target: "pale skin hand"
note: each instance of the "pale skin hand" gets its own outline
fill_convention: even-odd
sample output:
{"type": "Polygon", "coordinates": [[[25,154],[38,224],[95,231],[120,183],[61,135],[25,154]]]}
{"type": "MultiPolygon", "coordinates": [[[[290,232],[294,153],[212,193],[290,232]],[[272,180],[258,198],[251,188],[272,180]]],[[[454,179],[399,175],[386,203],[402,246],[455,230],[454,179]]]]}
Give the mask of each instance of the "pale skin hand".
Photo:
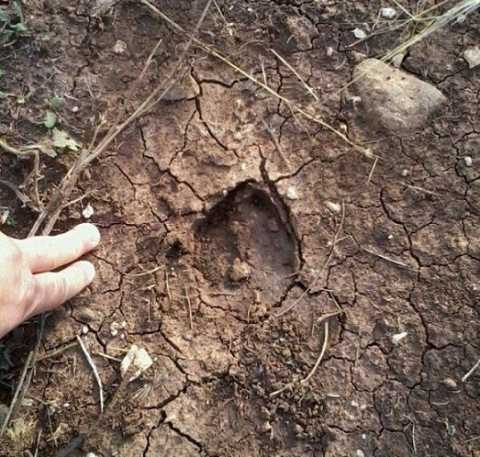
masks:
{"type": "Polygon", "coordinates": [[[91,224],[81,224],[70,231],[60,235],[48,237],[35,237],[23,240],[17,240],[0,233],[0,338],[24,321],[36,315],[53,309],[64,303],[84,289],[93,281],[96,271],[90,262],[76,260],[96,247],[100,240],[100,234],[97,228],[91,224]],[[59,271],[52,272],[66,265],[70,265],[59,271]]]}

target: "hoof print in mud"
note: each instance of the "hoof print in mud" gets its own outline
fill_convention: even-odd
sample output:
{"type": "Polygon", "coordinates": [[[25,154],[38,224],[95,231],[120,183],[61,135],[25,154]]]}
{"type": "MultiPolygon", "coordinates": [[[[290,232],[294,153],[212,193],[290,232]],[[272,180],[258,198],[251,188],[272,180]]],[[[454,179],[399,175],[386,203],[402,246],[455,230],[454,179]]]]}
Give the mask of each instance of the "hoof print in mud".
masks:
{"type": "Polygon", "coordinates": [[[253,183],[245,183],[238,186],[223,198],[196,227],[196,234],[199,252],[197,256],[198,267],[212,284],[223,284],[224,289],[235,289],[243,286],[259,292],[262,300],[271,304],[279,301],[283,295],[287,284],[286,278],[296,271],[298,262],[297,247],[294,232],[281,208],[267,190],[253,183]]]}

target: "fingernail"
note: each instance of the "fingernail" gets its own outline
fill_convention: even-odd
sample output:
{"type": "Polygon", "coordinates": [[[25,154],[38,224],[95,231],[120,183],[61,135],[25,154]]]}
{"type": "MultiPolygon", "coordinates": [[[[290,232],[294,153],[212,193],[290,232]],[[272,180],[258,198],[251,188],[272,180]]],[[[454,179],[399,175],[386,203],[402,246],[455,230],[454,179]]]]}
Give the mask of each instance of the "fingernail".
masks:
{"type": "Polygon", "coordinates": [[[85,269],[85,276],[88,283],[89,284],[93,281],[96,275],[96,271],[94,265],[89,262],[85,262],[84,271],[85,269]]]}
{"type": "Polygon", "coordinates": [[[101,235],[97,227],[93,225],[91,225],[92,229],[92,234],[90,240],[90,241],[92,248],[96,247],[99,243],[101,238],[101,235]]]}
{"type": "Polygon", "coordinates": [[[101,237],[100,233],[98,229],[95,225],[89,223],[83,224],[79,226],[89,234],[85,233],[86,239],[87,237],[86,241],[88,245],[88,249],[94,249],[99,244],[101,237]]]}

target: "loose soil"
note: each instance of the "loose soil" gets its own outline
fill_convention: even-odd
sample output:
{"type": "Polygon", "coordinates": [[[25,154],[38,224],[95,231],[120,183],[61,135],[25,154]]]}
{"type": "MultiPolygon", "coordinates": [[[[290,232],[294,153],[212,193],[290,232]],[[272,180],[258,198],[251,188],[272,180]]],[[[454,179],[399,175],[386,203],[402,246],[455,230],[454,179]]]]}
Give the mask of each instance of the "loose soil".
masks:
{"type": "MultiPolygon", "coordinates": [[[[382,56],[402,39],[402,30],[381,34],[357,45],[352,29],[377,20],[382,1],[335,2],[271,0],[217,1],[220,12],[213,4],[198,37],[220,49],[236,64],[300,106],[315,113],[381,158],[372,172],[373,161],[321,127],[293,114],[287,105],[194,45],[189,51],[182,78],[154,110],[130,126],[80,180],[74,197],[88,195],[65,210],[55,230],[61,231],[83,221],[82,209],[90,202],[103,238],[100,248],[90,257],[99,272],[94,286],[48,317],[45,337],[33,381],[7,437],[0,443],[0,456],[145,456],[299,456],[331,457],[480,456],[480,370],[461,381],[480,356],[480,236],[477,228],[480,217],[480,70],[470,69],[461,56],[465,48],[480,41],[479,12],[411,48],[401,68],[438,87],[448,98],[448,105],[422,129],[402,136],[382,133],[362,113],[353,87],[341,90],[351,79],[353,68],[364,56],[382,56]],[[154,360],[153,366],[134,382],[122,384],[119,363],[133,343],[146,349],[154,360]],[[100,417],[97,384],[78,346],[62,351],[80,334],[90,350],[104,385],[107,409],[100,417]],[[300,384],[317,362],[325,336],[322,314],[344,310],[329,320],[328,350],[309,382],[300,384]],[[319,95],[315,101],[295,75],[269,51],[273,47],[319,95]],[[293,386],[274,396],[270,395],[291,382],[293,386]],[[473,157],[473,165],[466,166],[463,156],[473,157]]],[[[59,126],[87,145],[104,112],[107,124],[120,113],[130,112],[171,72],[187,42],[139,2],[35,0],[23,5],[29,35],[0,50],[2,105],[0,112],[0,135],[16,146],[36,142],[48,133],[42,123],[47,100],[57,94],[65,99],[57,114],[59,126]],[[126,98],[158,39],[163,39],[132,102],[126,98]]],[[[30,322],[3,340],[12,360],[1,360],[0,401],[9,404],[27,352],[35,342],[36,327],[30,322]]],[[[36,217],[31,205],[23,206],[8,187],[0,186],[0,205],[11,212],[2,230],[14,237],[26,236],[36,217]]],[[[41,156],[40,197],[46,201],[76,156],[65,152],[55,159],[41,156]]],[[[156,0],[155,5],[188,30],[193,30],[204,5],[200,2],[156,0]]],[[[21,186],[34,162],[0,154],[0,178],[21,186]]],[[[31,179],[23,192],[35,198],[31,179]]]]}

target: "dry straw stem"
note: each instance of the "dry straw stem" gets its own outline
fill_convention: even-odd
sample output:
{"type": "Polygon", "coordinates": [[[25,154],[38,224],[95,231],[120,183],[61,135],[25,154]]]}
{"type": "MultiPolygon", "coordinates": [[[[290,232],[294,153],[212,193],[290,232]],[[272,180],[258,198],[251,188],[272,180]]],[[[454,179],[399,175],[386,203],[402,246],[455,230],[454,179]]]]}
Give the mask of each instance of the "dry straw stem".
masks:
{"type": "Polygon", "coordinates": [[[181,33],[189,37],[192,41],[206,52],[220,60],[251,81],[258,86],[262,88],[268,93],[286,104],[294,112],[300,114],[311,121],[319,125],[333,133],[356,150],[362,153],[368,158],[376,157],[370,150],[353,142],[345,135],[317,116],[308,112],[294,103],[294,102],[279,94],[269,86],[254,77],[246,71],[236,65],[211,46],[196,38],[179,25],[155,6],[147,0],[138,0],[153,12],[164,20],[176,30],[181,33]]]}
{"type": "MultiPolygon", "coordinates": [[[[94,147],[94,143],[99,131],[99,125],[95,130],[94,138],[89,149],[83,149],[73,165],[63,178],[61,184],[35,222],[29,234],[30,237],[36,235],[43,225],[42,235],[49,235],[63,210],[68,204],[66,202],[72,193],[80,176],[94,160],[98,158],[130,124],[153,108],[167,94],[182,75],[181,68],[190,49],[210,7],[212,0],[208,0],[198,21],[191,37],[178,59],[177,63],[167,77],[140,105],[125,121],[119,122],[121,112],[117,120],[108,131],[104,138],[94,147]]],[[[7,415],[0,431],[0,437],[3,435],[13,415],[14,410],[27,391],[31,381],[40,344],[43,338],[44,327],[46,316],[42,315],[40,319],[40,328],[38,332],[37,345],[30,353],[24,366],[23,372],[18,384],[7,415]]],[[[146,66],[150,64],[152,60],[150,53],[146,66]]],[[[5,148],[6,143],[2,141],[0,147],[5,148]]],[[[141,72],[140,77],[144,76],[146,69],[141,72]]],[[[136,88],[137,81],[134,85],[136,88]]]]}
{"type": "Polygon", "coordinates": [[[293,66],[292,66],[279,54],[274,49],[270,49],[270,50],[283,64],[289,68],[292,72],[299,80],[303,85],[309,94],[318,102],[320,101],[319,98],[312,87],[307,84],[307,83],[295,69],[293,66]]]}
{"type": "Polygon", "coordinates": [[[468,379],[475,371],[480,365],[480,358],[474,365],[462,378],[462,382],[466,382],[468,379]]]}
{"type": "Polygon", "coordinates": [[[270,397],[274,397],[278,395],[286,390],[291,390],[298,386],[304,385],[308,383],[310,379],[314,376],[321,362],[322,361],[328,345],[329,335],[329,326],[328,319],[338,314],[339,313],[332,313],[324,317],[324,339],[321,351],[314,365],[306,377],[298,382],[294,381],[289,383],[280,389],[269,394],[270,397]]]}
{"type": "Polygon", "coordinates": [[[98,386],[99,391],[100,411],[102,414],[104,410],[104,399],[102,382],[95,364],[92,358],[89,353],[87,348],[80,336],[77,335],[76,338],[88,363],[91,368],[98,386]]]}

